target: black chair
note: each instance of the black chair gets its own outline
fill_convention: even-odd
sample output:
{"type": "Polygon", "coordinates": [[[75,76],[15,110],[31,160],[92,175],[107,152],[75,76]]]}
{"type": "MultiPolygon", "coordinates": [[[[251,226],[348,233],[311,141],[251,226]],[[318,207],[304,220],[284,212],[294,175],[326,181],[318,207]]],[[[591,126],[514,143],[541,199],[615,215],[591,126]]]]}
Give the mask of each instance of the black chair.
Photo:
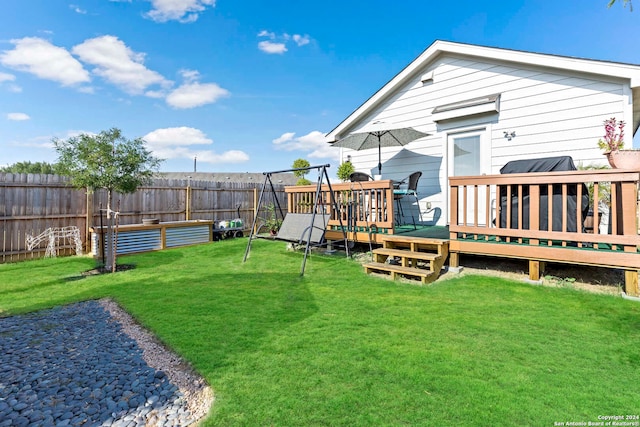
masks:
{"type": "MultiPolygon", "coordinates": [[[[354,172],[350,174],[349,179],[352,182],[362,182],[373,181],[372,177],[366,173],[362,172],[354,172]]],[[[354,215],[354,219],[357,215],[359,220],[364,220],[364,218],[368,219],[370,210],[368,205],[369,201],[369,197],[364,197],[364,191],[362,191],[362,199],[368,204],[362,208],[363,210],[358,209],[358,214],[354,215]]],[[[359,190],[363,190],[362,186],[361,184],[359,190]]],[[[372,211],[377,211],[374,207],[372,211]]],[[[375,203],[375,200],[372,201],[375,203]]],[[[376,212],[376,216],[378,215],[376,212]]]]}
{"type": "Polygon", "coordinates": [[[352,173],[351,173],[349,178],[351,182],[356,182],[373,181],[373,178],[369,175],[363,172],[354,172],[352,173]]]}
{"type": "MultiPolygon", "coordinates": [[[[422,214],[420,208],[417,192],[417,188],[419,180],[422,174],[420,171],[416,171],[400,182],[396,189],[394,187],[394,200],[396,201],[397,209],[401,217],[404,217],[404,213],[402,207],[401,200],[407,196],[411,196],[415,198],[420,220],[422,223],[422,214]]],[[[412,219],[414,227],[416,229],[415,219],[412,212],[412,219]]],[[[399,218],[398,223],[399,225],[399,218]]]]}

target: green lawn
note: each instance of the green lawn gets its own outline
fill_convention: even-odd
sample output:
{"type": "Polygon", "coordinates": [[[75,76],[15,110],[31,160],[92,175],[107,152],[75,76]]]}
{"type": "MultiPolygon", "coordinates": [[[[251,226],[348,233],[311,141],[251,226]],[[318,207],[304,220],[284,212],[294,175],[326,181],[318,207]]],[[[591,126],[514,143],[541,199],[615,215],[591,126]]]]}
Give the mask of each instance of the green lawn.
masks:
{"type": "Polygon", "coordinates": [[[80,273],[95,266],[91,258],[61,258],[0,265],[0,315],[9,315],[82,300],[110,296],[191,363],[208,380],[217,398],[206,426],[391,426],[506,425],[554,426],[554,422],[597,422],[599,415],[638,414],[640,406],[640,304],[617,297],[590,294],[569,289],[534,286],[491,277],[466,276],[434,283],[425,287],[366,276],[358,263],[339,256],[311,255],[303,278],[299,274],[303,254],[286,251],[284,242],[254,241],[248,262],[241,263],[247,239],[235,239],[204,245],[119,258],[120,263],[135,264],[135,269],[114,274],[81,278],[80,273]]]}

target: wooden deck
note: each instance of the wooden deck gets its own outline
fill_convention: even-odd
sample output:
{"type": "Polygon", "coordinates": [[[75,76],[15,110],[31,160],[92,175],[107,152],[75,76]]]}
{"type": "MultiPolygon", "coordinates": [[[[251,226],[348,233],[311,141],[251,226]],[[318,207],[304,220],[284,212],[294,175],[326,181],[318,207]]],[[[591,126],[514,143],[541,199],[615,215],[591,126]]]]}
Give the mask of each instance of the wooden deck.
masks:
{"type": "MultiPolygon", "coordinates": [[[[450,266],[457,267],[461,253],[525,259],[529,261],[529,276],[531,280],[539,280],[544,261],[625,269],[625,293],[632,296],[638,296],[638,271],[640,267],[640,237],[638,233],[638,187],[640,172],[609,169],[540,173],[493,175],[468,177],[450,177],[450,266]],[[599,187],[610,187],[609,198],[605,203],[610,223],[609,231],[602,233],[595,226],[590,233],[584,228],[583,203],[584,188],[593,187],[593,196],[587,194],[589,206],[601,206],[599,187]]],[[[599,224],[600,214],[595,208],[593,224],[599,224]]]]}
{"type": "MultiPolygon", "coordinates": [[[[410,224],[398,224],[394,210],[393,187],[391,180],[356,183],[342,183],[333,185],[335,200],[331,200],[328,186],[323,186],[316,205],[316,186],[286,187],[289,212],[310,213],[314,206],[319,206],[330,218],[325,236],[329,240],[342,240],[345,232],[349,241],[377,244],[388,250],[385,242],[397,237],[436,238],[449,241],[449,266],[458,267],[460,254],[471,254],[529,260],[529,278],[538,281],[544,262],[553,262],[625,269],[625,294],[639,297],[638,274],[640,267],[640,237],[638,233],[638,184],[640,180],[640,171],[607,169],[560,172],[449,177],[449,227],[427,227],[410,224]],[[601,233],[598,226],[589,229],[584,226],[583,210],[586,206],[583,196],[587,197],[589,206],[604,206],[609,213],[610,230],[601,233]],[[609,190],[605,201],[600,195],[604,187],[609,190]]],[[[594,224],[600,224],[601,215],[596,208],[593,219],[594,224]]],[[[405,255],[403,259],[408,263],[421,258],[411,258],[405,255]]],[[[379,256],[392,257],[390,252],[380,251],[379,256]]]]}
{"type": "Polygon", "coordinates": [[[382,244],[382,237],[396,233],[394,228],[398,226],[394,210],[393,183],[389,180],[332,184],[335,200],[331,200],[331,194],[327,185],[322,186],[317,202],[317,189],[316,185],[286,187],[288,213],[311,213],[314,206],[319,206],[322,213],[329,215],[328,227],[325,234],[326,240],[342,240],[345,232],[348,239],[352,241],[382,244]]]}

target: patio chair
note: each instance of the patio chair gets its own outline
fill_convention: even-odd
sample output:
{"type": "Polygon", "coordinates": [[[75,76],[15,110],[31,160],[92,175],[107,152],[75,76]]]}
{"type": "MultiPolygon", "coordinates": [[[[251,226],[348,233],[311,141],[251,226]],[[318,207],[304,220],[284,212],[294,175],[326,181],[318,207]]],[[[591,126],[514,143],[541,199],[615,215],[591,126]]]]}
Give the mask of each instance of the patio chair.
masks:
{"type": "Polygon", "coordinates": [[[356,182],[373,181],[373,178],[369,175],[363,172],[354,172],[352,173],[351,173],[349,178],[351,182],[356,182]]]}
{"type": "MultiPolygon", "coordinates": [[[[417,192],[417,188],[419,180],[422,174],[420,171],[416,171],[400,182],[396,189],[394,187],[394,199],[396,202],[397,210],[400,216],[404,217],[404,214],[401,201],[407,196],[411,196],[415,199],[418,210],[420,220],[422,223],[422,214],[420,208],[417,192]]],[[[412,221],[415,229],[416,227],[415,219],[412,212],[412,221]]],[[[398,218],[397,222],[400,223],[398,218]]]]}

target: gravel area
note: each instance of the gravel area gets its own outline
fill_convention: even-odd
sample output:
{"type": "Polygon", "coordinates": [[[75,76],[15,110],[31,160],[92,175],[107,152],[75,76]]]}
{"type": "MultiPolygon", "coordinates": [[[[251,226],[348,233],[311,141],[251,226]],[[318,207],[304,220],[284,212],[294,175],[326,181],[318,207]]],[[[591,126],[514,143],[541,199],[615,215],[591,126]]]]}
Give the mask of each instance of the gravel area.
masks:
{"type": "Polygon", "coordinates": [[[204,380],[195,374],[184,361],[164,347],[113,302],[109,300],[84,302],[24,315],[0,318],[0,427],[23,426],[186,426],[195,424],[206,415],[213,401],[213,393],[204,380]]]}

